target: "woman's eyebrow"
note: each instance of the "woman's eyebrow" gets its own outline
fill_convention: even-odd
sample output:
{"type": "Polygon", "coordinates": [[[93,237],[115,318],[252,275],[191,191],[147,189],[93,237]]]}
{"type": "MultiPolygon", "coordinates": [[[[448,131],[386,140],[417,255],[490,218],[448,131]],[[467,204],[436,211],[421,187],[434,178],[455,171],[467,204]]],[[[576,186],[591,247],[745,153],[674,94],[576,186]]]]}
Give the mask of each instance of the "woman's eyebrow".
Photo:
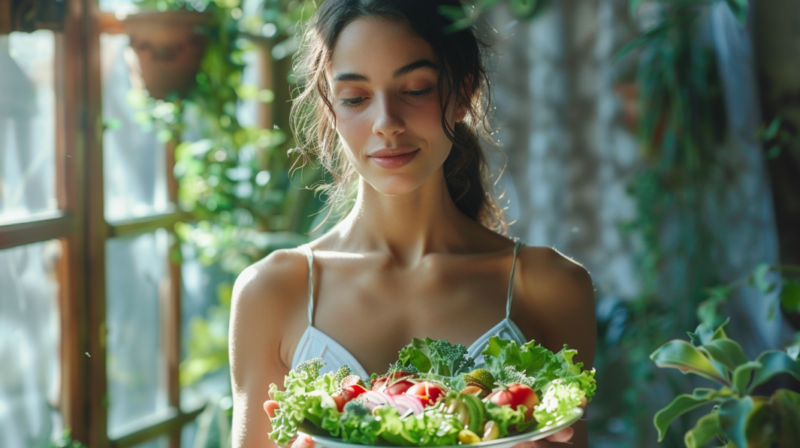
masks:
{"type": "Polygon", "coordinates": [[[420,60],[413,62],[402,67],[397,70],[393,73],[393,77],[397,78],[420,68],[428,67],[438,71],[438,66],[433,62],[427,59],[420,59],[420,60]]]}
{"type": "MultiPolygon", "coordinates": [[[[422,59],[406,65],[396,70],[393,74],[393,78],[397,78],[421,68],[431,68],[438,71],[439,67],[433,62],[427,59],[422,59]]],[[[341,73],[334,76],[333,82],[346,81],[359,81],[368,82],[369,78],[363,75],[354,73],[341,73]]]]}

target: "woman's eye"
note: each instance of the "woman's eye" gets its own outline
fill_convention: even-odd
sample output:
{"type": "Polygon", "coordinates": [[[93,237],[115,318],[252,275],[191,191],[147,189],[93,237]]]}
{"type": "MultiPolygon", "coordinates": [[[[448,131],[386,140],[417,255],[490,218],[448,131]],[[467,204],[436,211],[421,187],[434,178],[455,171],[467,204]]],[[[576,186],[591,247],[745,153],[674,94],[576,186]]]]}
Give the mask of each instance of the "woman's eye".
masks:
{"type": "Polygon", "coordinates": [[[425,89],[417,90],[412,90],[406,91],[407,94],[413,97],[422,97],[430,93],[434,89],[430,88],[425,89]]]}
{"type": "Polygon", "coordinates": [[[364,99],[364,97],[352,97],[350,98],[341,98],[340,101],[342,105],[349,107],[354,107],[359,105],[364,99]]]}

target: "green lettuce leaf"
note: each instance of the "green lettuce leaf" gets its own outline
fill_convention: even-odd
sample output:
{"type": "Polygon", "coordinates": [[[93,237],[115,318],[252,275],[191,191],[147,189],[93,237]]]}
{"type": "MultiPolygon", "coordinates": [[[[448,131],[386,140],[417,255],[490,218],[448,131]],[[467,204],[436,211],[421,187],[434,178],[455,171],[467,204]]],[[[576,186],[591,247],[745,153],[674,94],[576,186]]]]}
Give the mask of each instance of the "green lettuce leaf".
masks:
{"type": "Polygon", "coordinates": [[[355,400],[345,404],[344,412],[339,420],[327,420],[323,422],[321,427],[329,431],[332,436],[342,438],[344,442],[361,444],[366,445],[375,445],[382,430],[382,425],[380,421],[375,418],[362,402],[355,400]]]}
{"type": "Polygon", "coordinates": [[[568,383],[576,383],[580,389],[584,391],[587,400],[591,400],[594,395],[596,388],[594,376],[594,369],[587,371],[582,371],[583,363],[574,363],[573,358],[578,351],[570,348],[565,344],[563,349],[556,354],[532,340],[520,347],[514,341],[491,337],[487,347],[482,353],[488,370],[497,378],[503,378],[506,374],[507,368],[511,367],[515,370],[533,379],[533,388],[540,396],[550,382],[560,379],[568,383]]]}
{"type": "Polygon", "coordinates": [[[273,431],[269,434],[270,439],[274,440],[281,444],[287,443],[296,436],[299,426],[304,420],[308,420],[316,426],[321,428],[330,427],[332,422],[338,422],[341,415],[331,397],[324,391],[312,391],[314,392],[296,394],[276,393],[275,398],[280,404],[280,408],[275,411],[275,417],[271,419],[273,431]]]}
{"type": "Polygon", "coordinates": [[[537,423],[534,420],[525,421],[525,413],[528,409],[522,404],[515,410],[508,406],[503,406],[497,405],[491,402],[486,402],[486,408],[488,415],[488,419],[494,421],[498,428],[499,432],[499,437],[501,438],[518,431],[522,432],[537,423]]]}
{"type": "Polygon", "coordinates": [[[418,416],[411,415],[405,418],[401,418],[397,409],[392,407],[383,406],[375,409],[375,418],[381,420],[383,427],[381,437],[390,443],[402,446],[433,446],[456,445],[458,433],[462,430],[463,426],[455,415],[443,413],[434,408],[429,408],[422,414],[418,416]]]}
{"type": "Polygon", "coordinates": [[[562,379],[557,379],[549,383],[543,395],[541,403],[537,406],[534,412],[534,417],[539,424],[548,426],[557,424],[573,410],[580,406],[582,400],[585,396],[585,391],[580,387],[580,383],[576,382],[569,382],[562,379]]]}

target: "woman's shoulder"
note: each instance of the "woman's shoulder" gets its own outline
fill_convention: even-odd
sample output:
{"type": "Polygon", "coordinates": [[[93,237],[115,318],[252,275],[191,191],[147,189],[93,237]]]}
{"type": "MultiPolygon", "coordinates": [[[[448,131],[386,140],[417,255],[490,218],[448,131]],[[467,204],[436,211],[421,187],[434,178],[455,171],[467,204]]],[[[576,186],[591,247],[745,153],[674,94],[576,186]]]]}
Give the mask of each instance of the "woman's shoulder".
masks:
{"type": "Polygon", "coordinates": [[[288,299],[292,297],[304,297],[307,292],[308,261],[304,251],[299,248],[277,250],[246,268],[237,278],[234,285],[232,307],[244,312],[268,311],[269,315],[284,315],[297,307],[297,301],[288,299]]]}
{"type": "Polygon", "coordinates": [[[596,337],[595,297],[594,288],[590,274],[582,265],[553,248],[525,246],[519,251],[514,296],[515,304],[521,312],[535,323],[537,332],[544,335],[544,344],[552,350],[558,350],[565,343],[579,350],[581,360],[591,365],[596,337]]]}
{"type": "Polygon", "coordinates": [[[520,250],[518,256],[518,270],[521,274],[523,287],[525,291],[529,289],[543,296],[555,295],[574,295],[579,299],[593,298],[593,287],[590,274],[581,264],[563,254],[554,248],[535,246],[523,246],[520,250]]]}

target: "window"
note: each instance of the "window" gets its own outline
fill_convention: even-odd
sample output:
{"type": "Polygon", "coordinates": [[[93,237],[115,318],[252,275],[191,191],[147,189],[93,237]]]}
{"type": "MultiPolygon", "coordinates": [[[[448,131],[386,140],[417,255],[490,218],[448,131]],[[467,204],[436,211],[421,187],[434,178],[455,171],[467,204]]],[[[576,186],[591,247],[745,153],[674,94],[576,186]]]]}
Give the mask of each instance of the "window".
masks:
{"type": "MultiPolygon", "coordinates": [[[[186,430],[203,409],[203,401],[181,402],[178,367],[182,357],[182,291],[182,271],[197,272],[196,266],[182,266],[170,254],[179,249],[172,226],[188,217],[176,207],[177,185],[172,175],[172,150],[136,125],[125,96],[130,88],[128,38],[114,27],[113,16],[100,14],[131,3],[126,1],[90,2],[67,0],[66,15],[60,23],[34,24],[43,29],[9,32],[6,19],[0,18],[0,139],[0,362],[4,367],[0,382],[0,447],[47,446],[48,440],[58,438],[64,428],[71,428],[73,438],[91,447],[179,447],[190,432],[186,430]]],[[[4,16],[9,1],[0,0],[4,16]]]]}

